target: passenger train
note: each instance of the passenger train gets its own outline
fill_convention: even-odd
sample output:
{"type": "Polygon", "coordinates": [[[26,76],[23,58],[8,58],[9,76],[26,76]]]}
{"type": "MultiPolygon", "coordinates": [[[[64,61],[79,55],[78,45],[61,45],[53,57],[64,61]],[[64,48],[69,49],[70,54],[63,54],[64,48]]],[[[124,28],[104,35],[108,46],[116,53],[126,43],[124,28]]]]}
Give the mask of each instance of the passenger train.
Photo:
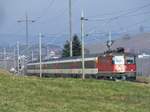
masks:
{"type": "MultiPolygon", "coordinates": [[[[135,55],[127,53],[118,53],[114,52],[116,53],[107,53],[96,55],[89,56],[85,56],[85,60],[84,58],[85,64],[85,71],[84,69],[85,75],[88,78],[106,79],[115,79],[117,78],[122,79],[132,80],[136,79],[136,66],[135,55]]],[[[80,57],[75,57],[71,58],[66,58],[51,60],[42,62],[42,75],[52,77],[52,76],[75,77],[81,77],[82,73],[82,58],[80,57]]],[[[40,71],[40,63],[38,62],[32,62],[27,64],[27,73],[30,75],[39,75],[40,71]]]]}

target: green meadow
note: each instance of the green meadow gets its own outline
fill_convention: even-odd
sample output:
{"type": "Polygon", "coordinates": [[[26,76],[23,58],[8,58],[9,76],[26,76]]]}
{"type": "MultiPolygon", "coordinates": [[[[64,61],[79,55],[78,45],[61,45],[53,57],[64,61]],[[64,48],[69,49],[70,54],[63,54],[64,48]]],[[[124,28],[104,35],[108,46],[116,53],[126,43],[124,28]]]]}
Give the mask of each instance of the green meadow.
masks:
{"type": "Polygon", "coordinates": [[[116,82],[110,81],[94,80],[86,79],[88,80],[74,79],[52,78],[25,77],[20,77],[9,75],[6,73],[0,73],[0,112],[150,112],[150,85],[128,82],[122,82],[124,81],[116,82]]]}

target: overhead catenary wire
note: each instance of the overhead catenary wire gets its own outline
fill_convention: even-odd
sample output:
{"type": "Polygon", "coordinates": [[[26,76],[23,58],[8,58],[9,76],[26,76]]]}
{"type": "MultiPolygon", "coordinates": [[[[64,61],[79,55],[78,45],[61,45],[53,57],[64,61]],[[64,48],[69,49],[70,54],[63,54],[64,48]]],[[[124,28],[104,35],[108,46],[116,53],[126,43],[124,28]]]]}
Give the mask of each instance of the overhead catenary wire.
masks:
{"type": "MultiPolygon", "coordinates": [[[[113,21],[111,20],[116,20],[120,18],[122,16],[114,16],[116,17],[104,18],[91,18],[87,20],[90,21],[102,21],[100,22],[111,24],[109,22],[113,21]]],[[[145,5],[139,8],[136,8],[136,11],[141,9],[142,8],[147,7],[145,6],[150,6],[149,4],[147,5],[145,5]]],[[[126,15],[123,17],[135,16],[139,16],[139,14],[136,14],[132,15],[126,15]]],[[[149,14],[150,12],[148,11],[149,12],[145,12],[141,13],[142,15],[147,14],[149,14]]],[[[94,32],[93,30],[92,32],[94,32]]],[[[126,14],[127,14],[127,13],[126,12],[126,14]]],[[[97,28],[97,27],[96,26],[96,28],[97,28]]]]}
{"type": "MultiPolygon", "coordinates": [[[[141,11],[141,9],[143,9],[149,7],[150,7],[150,3],[148,4],[146,4],[138,7],[130,8],[125,10],[115,11],[117,12],[106,13],[99,15],[96,16],[95,14],[94,18],[97,17],[102,16],[102,17],[106,16],[119,15],[121,14],[134,12],[141,11]]],[[[90,18],[89,16],[88,18],[90,18]]],[[[92,15],[92,17],[93,17],[93,16],[92,15]]]]}
{"type": "MultiPolygon", "coordinates": [[[[141,14],[141,15],[149,14],[150,12],[149,11],[140,13],[140,14],[134,14],[135,13],[141,11],[141,9],[143,9],[150,6],[150,4],[149,4],[136,8],[127,10],[129,11],[127,12],[125,12],[119,15],[113,17],[105,18],[107,17],[103,18],[88,18],[88,21],[100,21],[105,23],[110,24],[110,22],[111,22],[118,19],[122,17],[136,16],[139,16],[141,14]]],[[[142,23],[140,22],[145,22],[145,20],[143,21],[139,22],[141,23],[136,23],[132,25],[132,26],[142,23]]],[[[94,33],[95,33],[95,30],[91,31],[94,33]]]]}
{"type": "Polygon", "coordinates": [[[37,21],[41,21],[39,20],[41,19],[47,15],[48,11],[48,9],[50,9],[53,5],[55,1],[56,0],[51,0],[48,4],[48,6],[44,9],[43,10],[41,15],[36,18],[37,21]]]}
{"type": "MultiPolygon", "coordinates": [[[[123,29],[126,29],[126,31],[128,30],[128,32],[123,32],[125,31],[117,31],[119,30],[111,32],[113,33],[113,36],[117,35],[115,36],[123,35],[123,33],[129,33],[129,31],[132,32],[132,30],[129,30],[132,28],[137,26],[138,25],[142,24],[142,23],[150,21],[150,19],[144,19],[144,20],[137,22],[126,27],[123,29]]],[[[89,33],[88,32],[88,36],[92,36],[93,38],[91,39],[97,39],[95,40],[102,38],[100,39],[105,38],[106,38],[106,34],[109,34],[106,32],[99,32],[98,30],[98,32],[94,30],[92,31],[89,33]]],[[[87,39],[88,39],[88,38],[87,37],[87,39]]]]}
{"type": "MultiPolygon", "coordinates": [[[[67,14],[67,11],[68,11],[68,7],[62,8],[61,9],[55,12],[55,15],[53,17],[52,16],[47,17],[46,20],[41,20],[37,22],[38,24],[43,24],[47,22],[46,20],[53,21],[61,17],[61,16],[63,16],[64,14],[67,14]]],[[[78,0],[75,0],[74,3],[72,4],[72,9],[74,6],[78,2],[78,0]]],[[[51,4],[51,6],[55,3],[53,2],[53,4],[51,4]]],[[[42,16],[41,18],[43,18],[42,16]]],[[[38,21],[38,18],[37,18],[38,21]]],[[[55,0],[54,0],[55,1],[55,0]]],[[[50,7],[49,7],[50,8],[50,7]]],[[[50,14],[49,14],[50,15],[50,14]]],[[[46,15],[45,15],[46,16],[46,15]]]]}
{"type": "MultiPolygon", "coordinates": [[[[147,7],[150,7],[150,4],[145,4],[147,5],[144,5],[140,7],[129,9],[125,11],[121,11],[121,14],[119,14],[113,17],[109,17],[105,18],[107,17],[103,18],[93,18],[87,17],[88,19],[88,21],[109,21],[121,18],[122,17],[127,16],[131,14],[133,14],[137,12],[142,10],[143,9],[147,7]],[[123,12],[123,13],[122,14],[122,12],[123,12]]],[[[114,14],[113,13],[113,15],[114,15],[114,14]]]]}

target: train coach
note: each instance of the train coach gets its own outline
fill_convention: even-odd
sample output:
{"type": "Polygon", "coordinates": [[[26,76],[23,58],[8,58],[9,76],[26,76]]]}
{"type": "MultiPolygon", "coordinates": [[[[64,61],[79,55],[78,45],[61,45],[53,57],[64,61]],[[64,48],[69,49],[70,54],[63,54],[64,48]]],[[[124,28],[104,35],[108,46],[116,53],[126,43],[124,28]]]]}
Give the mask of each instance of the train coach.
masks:
{"type": "MultiPolygon", "coordinates": [[[[85,56],[85,60],[84,58],[85,63],[85,67],[84,72],[86,75],[86,77],[92,77],[100,79],[101,78],[108,78],[113,79],[120,78],[125,79],[132,80],[136,79],[136,66],[135,55],[127,53],[107,53],[105,54],[96,55],[90,56],[85,56]]],[[[81,57],[75,57],[71,58],[66,58],[58,59],[42,62],[42,74],[45,76],[55,76],[74,77],[81,77],[82,73],[82,61],[81,57]]],[[[38,75],[40,72],[40,63],[38,62],[27,63],[27,73],[31,75],[38,75]]]]}

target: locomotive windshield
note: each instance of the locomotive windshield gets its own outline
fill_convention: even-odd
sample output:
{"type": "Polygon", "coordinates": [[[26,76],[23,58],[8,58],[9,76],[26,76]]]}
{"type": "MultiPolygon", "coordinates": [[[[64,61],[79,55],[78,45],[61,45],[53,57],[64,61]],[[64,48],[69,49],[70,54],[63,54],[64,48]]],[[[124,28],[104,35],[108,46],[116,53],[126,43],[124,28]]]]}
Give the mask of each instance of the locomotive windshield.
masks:
{"type": "Polygon", "coordinates": [[[113,59],[113,64],[125,64],[124,56],[114,56],[113,59]]]}

